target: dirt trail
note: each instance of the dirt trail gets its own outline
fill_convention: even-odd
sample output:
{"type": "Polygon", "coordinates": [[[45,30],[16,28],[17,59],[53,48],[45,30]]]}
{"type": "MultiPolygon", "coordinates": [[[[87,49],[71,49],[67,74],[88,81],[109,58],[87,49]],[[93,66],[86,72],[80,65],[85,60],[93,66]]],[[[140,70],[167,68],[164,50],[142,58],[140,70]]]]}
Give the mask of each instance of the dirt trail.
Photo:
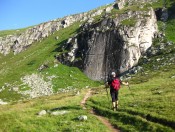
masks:
{"type": "MultiPolygon", "coordinates": [[[[120,130],[115,128],[116,127],[112,126],[110,122],[105,118],[101,116],[96,114],[94,110],[90,110],[92,111],[90,113],[97,117],[97,119],[98,119],[107,127],[112,131],[110,132],[120,132],[120,130]]],[[[86,109],[85,104],[88,98],[92,96],[92,90],[89,90],[86,94],[81,102],[81,107],[82,105],[83,109],[86,109]]]]}

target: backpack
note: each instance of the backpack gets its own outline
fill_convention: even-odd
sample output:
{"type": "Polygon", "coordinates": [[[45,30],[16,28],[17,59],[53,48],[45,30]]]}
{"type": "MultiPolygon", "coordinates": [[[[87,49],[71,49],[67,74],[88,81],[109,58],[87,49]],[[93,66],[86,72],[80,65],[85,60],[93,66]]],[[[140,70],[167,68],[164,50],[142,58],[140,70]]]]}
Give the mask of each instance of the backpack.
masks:
{"type": "Polygon", "coordinates": [[[111,84],[112,88],[117,91],[120,89],[120,83],[119,79],[115,78],[115,80],[114,78],[111,84]]]}

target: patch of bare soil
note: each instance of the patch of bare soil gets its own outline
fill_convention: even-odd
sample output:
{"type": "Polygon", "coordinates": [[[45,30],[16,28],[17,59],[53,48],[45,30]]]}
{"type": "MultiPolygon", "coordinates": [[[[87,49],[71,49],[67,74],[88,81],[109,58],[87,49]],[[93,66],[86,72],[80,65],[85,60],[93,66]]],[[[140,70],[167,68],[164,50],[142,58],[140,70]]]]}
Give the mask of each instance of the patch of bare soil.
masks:
{"type": "MultiPolygon", "coordinates": [[[[111,132],[119,132],[121,131],[113,126],[112,125],[107,119],[101,116],[96,114],[94,110],[91,110],[90,113],[97,117],[97,119],[101,121],[105,126],[109,128],[110,131],[111,129],[111,132]]],[[[85,105],[88,98],[92,96],[92,90],[89,90],[86,94],[81,102],[81,105],[83,109],[86,109],[85,105]]]]}

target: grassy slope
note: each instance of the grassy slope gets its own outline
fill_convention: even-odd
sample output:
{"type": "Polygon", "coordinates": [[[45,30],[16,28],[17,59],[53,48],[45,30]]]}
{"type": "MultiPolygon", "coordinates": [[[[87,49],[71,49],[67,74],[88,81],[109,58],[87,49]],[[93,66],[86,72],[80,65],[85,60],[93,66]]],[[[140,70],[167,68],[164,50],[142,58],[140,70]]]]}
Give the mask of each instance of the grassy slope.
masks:
{"type": "Polygon", "coordinates": [[[45,132],[52,131],[50,132],[63,131],[83,131],[81,132],[88,131],[103,131],[108,132],[109,130],[99,121],[87,111],[82,109],[80,105],[80,103],[87,90],[83,90],[80,96],[75,96],[74,93],[68,93],[50,96],[51,97],[43,97],[38,99],[34,99],[29,101],[25,101],[17,104],[11,105],[1,106],[0,109],[0,131],[16,132],[17,131],[29,131],[36,132],[40,131],[45,132]],[[36,114],[42,110],[53,111],[60,111],[64,110],[65,111],[69,111],[69,113],[62,115],[54,116],[47,113],[46,115],[40,117],[36,114]],[[87,115],[88,119],[87,121],[79,121],[77,117],[81,115],[87,115]]]}
{"type": "Polygon", "coordinates": [[[146,75],[138,75],[129,83],[131,83],[139,79],[140,80],[147,78],[147,82],[142,83],[138,84],[131,84],[130,89],[124,85],[122,88],[119,95],[120,98],[119,109],[117,112],[113,112],[110,107],[110,102],[107,98],[107,94],[105,90],[100,89],[100,94],[94,96],[89,100],[88,105],[91,107],[95,108],[98,113],[110,119],[110,121],[124,131],[171,131],[175,130],[175,126],[172,124],[175,124],[175,108],[174,104],[175,98],[174,94],[175,90],[175,79],[170,78],[175,71],[175,66],[172,66],[170,71],[163,71],[159,73],[155,72],[148,72],[148,76],[146,75]],[[150,78],[148,77],[156,74],[156,76],[150,78]]]}
{"type": "Polygon", "coordinates": [[[169,19],[167,23],[166,31],[165,32],[168,40],[170,40],[174,42],[175,42],[175,36],[174,38],[175,28],[175,2],[172,4],[173,5],[169,7],[169,12],[170,14],[169,19]]]}
{"type": "Polygon", "coordinates": [[[3,37],[9,35],[18,35],[26,31],[26,29],[30,28],[32,27],[27,27],[25,28],[12,30],[1,30],[0,33],[0,37],[3,37]]]}
{"type": "MultiPolygon", "coordinates": [[[[50,67],[49,68],[41,73],[42,74],[46,76],[55,74],[53,75],[59,76],[59,80],[58,78],[54,80],[54,89],[57,90],[60,88],[65,88],[68,86],[72,86],[76,88],[81,88],[87,86],[93,86],[97,84],[99,84],[92,81],[85,76],[78,68],[69,67],[59,64],[59,66],[54,68],[54,55],[57,54],[57,50],[58,46],[66,41],[71,35],[75,34],[78,28],[80,23],[75,23],[74,25],[55,33],[55,34],[46,38],[41,42],[36,42],[38,43],[34,44],[25,51],[21,53],[14,56],[12,53],[6,56],[1,55],[0,58],[0,71],[1,75],[0,80],[0,87],[4,86],[5,83],[9,83],[14,86],[20,84],[20,78],[25,75],[28,74],[35,73],[39,73],[37,70],[42,64],[46,64],[50,67]],[[57,36],[59,36],[59,40],[54,39],[57,36]]],[[[22,96],[14,93],[9,96],[9,92],[8,90],[4,90],[4,91],[0,93],[0,98],[6,98],[6,100],[11,100],[18,99],[22,96]]]]}

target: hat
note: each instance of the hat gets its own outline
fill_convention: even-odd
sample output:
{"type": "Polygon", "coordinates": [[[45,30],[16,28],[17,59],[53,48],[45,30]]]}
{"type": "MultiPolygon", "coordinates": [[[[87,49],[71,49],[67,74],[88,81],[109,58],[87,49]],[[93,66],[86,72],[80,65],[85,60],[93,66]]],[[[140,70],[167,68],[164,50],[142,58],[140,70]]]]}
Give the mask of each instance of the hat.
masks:
{"type": "Polygon", "coordinates": [[[116,73],[114,72],[112,72],[111,75],[116,75],[116,73]]]}

